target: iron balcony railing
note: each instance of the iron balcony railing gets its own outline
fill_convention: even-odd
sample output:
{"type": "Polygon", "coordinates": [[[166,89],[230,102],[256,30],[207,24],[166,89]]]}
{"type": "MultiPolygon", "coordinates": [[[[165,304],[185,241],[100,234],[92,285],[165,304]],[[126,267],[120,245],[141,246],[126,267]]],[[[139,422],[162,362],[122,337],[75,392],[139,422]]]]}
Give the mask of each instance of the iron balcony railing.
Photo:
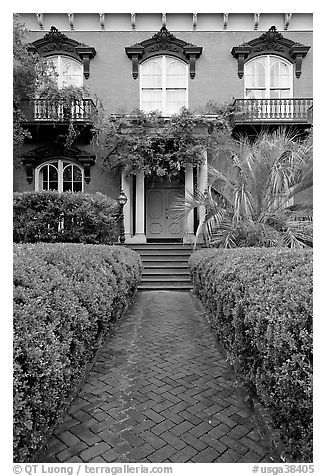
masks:
{"type": "Polygon", "coordinates": [[[24,101],[23,111],[26,122],[32,122],[36,121],[47,122],[66,122],[71,120],[89,122],[91,121],[95,111],[95,106],[92,99],[72,100],[69,106],[65,103],[48,99],[34,99],[24,101]]]}
{"type": "Polygon", "coordinates": [[[258,122],[262,121],[267,122],[287,121],[292,122],[310,123],[312,120],[312,110],[313,102],[312,98],[289,98],[287,99],[236,99],[233,105],[234,109],[233,118],[234,123],[243,123],[258,122]]]}

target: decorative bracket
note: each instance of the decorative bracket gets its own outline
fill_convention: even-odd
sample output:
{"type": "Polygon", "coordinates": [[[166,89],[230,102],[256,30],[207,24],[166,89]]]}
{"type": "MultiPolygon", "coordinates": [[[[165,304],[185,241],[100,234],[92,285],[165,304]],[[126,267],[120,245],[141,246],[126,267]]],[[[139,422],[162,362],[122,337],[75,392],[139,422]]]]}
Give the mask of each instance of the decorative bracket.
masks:
{"type": "Polygon", "coordinates": [[[197,27],[198,16],[197,13],[193,13],[193,31],[196,31],[197,27]]]}
{"type": "Polygon", "coordinates": [[[244,64],[251,51],[252,47],[248,44],[246,45],[239,46],[237,47],[233,47],[231,53],[238,61],[238,76],[241,80],[244,74],[244,64]]]}
{"type": "Polygon", "coordinates": [[[285,13],[284,16],[285,14],[284,25],[284,30],[288,30],[288,26],[289,27],[292,16],[292,13],[285,13]]]}
{"type": "Polygon", "coordinates": [[[93,59],[96,54],[96,52],[95,48],[86,46],[79,46],[75,49],[83,62],[84,75],[85,79],[88,79],[90,74],[90,60],[92,57],[93,59]]]}
{"type": "Polygon", "coordinates": [[[184,53],[190,64],[190,78],[194,80],[195,74],[195,63],[196,59],[200,56],[202,52],[202,48],[189,44],[187,44],[184,48],[184,53]]]}
{"type": "Polygon", "coordinates": [[[229,13],[223,13],[223,30],[226,30],[228,25],[229,13]]]}
{"type": "Polygon", "coordinates": [[[140,60],[144,61],[148,58],[163,54],[169,54],[177,57],[190,64],[190,76],[192,80],[195,76],[195,62],[202,52],[202,48],[179,39],[169,32],[165,26],[162,26],[159,32],[155,34],[152,38],[148,39],[125,48],[126,54],[132,61],[132,74],[134,79],[138,79],[138,69],[140,60]]]}
{"type": "Polygon", "coordinates": [[[99,17],[100,21],[101,30],[105,30],[105,13],[99,13],[99,17]]]}
{"type": "Polygon", "coordinates": [[[260,13],[254,13],[254,30],[257,30],[259,25],[260,15],[260,13]]]}
{"type": "Polygon", "coordinates": [[[298,79],[301,75],[302,61],[305,56],[306,56],[310,48],[296,43],[290,48],[289,52],[290,56],[294,59],[295,63],[295,74],[298,79]]]}
{"type": "Polygon", "coordinates": [[[132,31],[135,31],[136,29],[136,14],[134,13],[129,14],[131,15],[131,21],[132,31]]]}
{"type": "Polygon", "coordinates": [[[69,22],[70,28],[73,32],[74,28],[74,15],[75,14],[71,13],[66,14],[68,15],[68,20],[69,22]]]}
{"type": "Polygon", "coordinates": [[[33,180],[33,171],[35,168],[35,159],[32,157],[22,157],[22,162],[25,167],[26,175],[26,179],[29,184],[31,184],[33,180]]]}
{"type": "Polygon", "coordinates": [[[138,79],[138,69],[139,61],[142,57],[144,53],[144,48],[140,43],[136,43],[136,44],[130,47],[126,47],[125,49],[126,53],[128,56],[132,61],[132,75],[134,79],[138,79]]]}
{"type": "Polygon", "coordinates": [[[44,14],[42,13],[38,13],[36,14],[38,22],[40,29],[40,30],[44,30],[44,26],[43,22],[44,14]]]}
{"type": "Polygon", "coordinates": [[[28,52],[36,52],[44,57],[56,54],[63,54],[83,61],[85,79],[88,79],[90,72],[90,59],[96,55],[96,49],[69,38],[58,30],[58,29],[52,25],[50,31],[42,38],[31,43],[28,48],[28,52]]]}
{"type": "Polygon", "coordinates": [[[297,79],[301,76],[302,60],[309,51],[310,47],[293,41],[287,38],[284,38],[282,34],[277,31],[275,26],[272,26],[268,31],[259,37],[241,45],[236,47],[233,47],[231,53],[238,61],[238,74],[239,78],[242,78],[244,73],[244,63],[249,60],[257,56],[269,54],[273,53],[283,57],[295,64],[295,70],[297,79]]]}

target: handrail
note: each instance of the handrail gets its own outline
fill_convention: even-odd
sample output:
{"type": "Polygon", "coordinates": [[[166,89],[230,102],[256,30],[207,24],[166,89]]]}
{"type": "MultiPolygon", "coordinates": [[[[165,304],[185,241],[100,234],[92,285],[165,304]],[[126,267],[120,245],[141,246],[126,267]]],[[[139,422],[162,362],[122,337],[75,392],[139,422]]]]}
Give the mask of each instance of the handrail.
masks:
{"type": "Polygon", "coordinates": [[[271,121],[292,121],[309,122],[310,111],[313,105],[313,98],[295,98],[273,99],[255,99],[249,98],[247,99],[235,99],[233,104],[234,110],[234,122],[241,122],[262,121],[266,120],[271,121]]]}
{"type": "Polygon", "coordinates": [[[72,100],[68,106],[62,101],[43,98],[37,98],[24,101],[23,110],[26,121],[30,122],[37,121],[48,122],[52,121],[59,122],[64,122],[72,120],[75,121],[90,121],[95,111],[95,105],[92,99],[72,100]]]}

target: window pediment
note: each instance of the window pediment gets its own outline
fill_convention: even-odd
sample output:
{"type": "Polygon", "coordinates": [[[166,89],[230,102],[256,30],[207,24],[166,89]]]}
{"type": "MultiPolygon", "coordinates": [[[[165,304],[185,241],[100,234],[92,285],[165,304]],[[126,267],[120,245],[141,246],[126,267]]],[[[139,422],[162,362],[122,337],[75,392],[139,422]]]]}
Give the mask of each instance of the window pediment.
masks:
{"type": "Polygon", "coordinates": [[[302,60],[309,51],[310,47],[293,41],[287,38],[284,38],[282,34],[276,30],[276,26],[271,26],[270,30],[259,37],[235,47],[233,47],[231,53],[238,61],[238,74],[239,78],[242,78],[244,73],[244,63],[257,56],[261,55],[276,54],[285,58],[295,64],[295,71],[297,79],[301,76],[302,60]]]}
{"type": "Polygon", "coordinates": [[[125,48],[126,54],[132,61],[132,74],[135,80],[138,78],[138,69],[139,63],[145,61],[145,60],[154,56],[168,54],[175,56],[186,62],[190,65],[190,76],[192,80],[195,76],[195,62],[202,52],[202,47],[197,46],[186,42],[178,38],[167,30],[168,29],[163,25],[159,32],[155,34],[150,38],[141,42],[125,48]]]}
{"type": "Polygon", "coordinates": [[[84,77],[88,79],[90,72],[90,59],[96,55],[96,51],[95,48],[76,41],[68,37],[57,29],[56,27],[52,26],[49,32],[42,38],[35,41],[29,45],[28,52],[36,52],[44,57],[56,55],[65,55],[70,56],[78,60],[82,60],[84,68],[84,77]]]}
{"type": "Polygon", "coordinates": [[[42,163],[57,158],[70,159],[80,163],[84,166],[86,184],[90,182],[90,167],[95,164],[95,156],[76,148],[66,148],[57,144],[53,144],[36,148],[21,156],[22,162],[25,166],[28,183],[31,183],[33,179],[33,169],[42,163]]]}

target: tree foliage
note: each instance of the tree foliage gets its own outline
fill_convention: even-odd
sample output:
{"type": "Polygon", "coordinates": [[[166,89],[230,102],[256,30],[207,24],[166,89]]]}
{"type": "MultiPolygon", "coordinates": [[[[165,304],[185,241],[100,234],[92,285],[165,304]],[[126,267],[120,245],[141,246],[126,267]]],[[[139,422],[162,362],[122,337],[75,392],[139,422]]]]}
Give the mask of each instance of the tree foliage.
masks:
{"type": "Polygon", "coordinates": [[[246,137],[241,137],[237,140],[229,136],[221,134],[209,167],[209,187],[205,193],[198,191],[194,193],[186,192],[186,203],[179,203],[177,208],[181,216],[189,214],[195,207],[203,210],[197,233],[197,239],[202,232],[212,245],[224,247],[253,246],[281,246],[296,248],[312,246],[312,205],[301,197],[303,192],[312,186],[312,143],[310,135],[305,141],[300,141],[283,130],[273,133],[262,133],[253,141],[246,137]]]}
{"type": "MultiPolygon", "coordinates": [[[[80,113],[83,113],[83,98],[89,97],[93,96],[87,88],[83,87],[70,86],[59,88],[57,81],[57,73],[53,64],[37,54],[28,52],[29,36],[29,31],[21,20],[19,15],[15,14],[13,28],[13,54],[14,58],[13,81],[14,85],[13,89],[14,93],[13,103],[14,115],[14,136],[13,140],[14,148],[18,153],[25,139],[31,137],[29,130],[21,125],[26,118],[24,112],[24,104],[27,100],[31,100],[30,107],[33,107],[32,99],[39,98],[47,101],[47,105],[52,107],[47,107],[47,119],[51,120],[54,124],[63,119],[58,113],[59,109],[63,111],[71,111],[72,104],[79,104],[80,113]]],[[[66,131],[60,139],[68,149],[82,133],[82,127],[77,128],[72,114],[66,114],[65,118],[69,124],[66,131]]],[[[97,108],[95,107],[93,112],[87,115],[97,114],[97,108]]],[[[90,121],[96,122],[96,118],[89,117],[90,121]]],[[[96,100],[98,106],[98,99],[91,97],[96,100]]]]}

